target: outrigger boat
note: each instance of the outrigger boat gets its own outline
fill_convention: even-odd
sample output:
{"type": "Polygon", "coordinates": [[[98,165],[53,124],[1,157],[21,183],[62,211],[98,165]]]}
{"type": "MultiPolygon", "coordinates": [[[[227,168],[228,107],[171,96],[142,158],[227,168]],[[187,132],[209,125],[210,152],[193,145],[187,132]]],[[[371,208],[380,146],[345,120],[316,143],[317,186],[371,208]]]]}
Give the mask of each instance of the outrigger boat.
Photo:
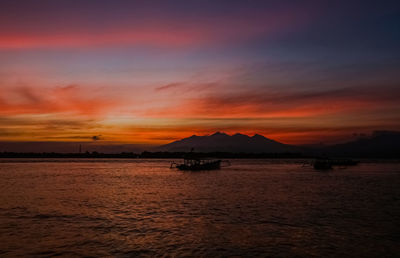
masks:
{"type": "Polygon", "coordinates": [[[183,163],[179,164],[178,164],[174,162],[171,163],[170,168],[178,168],[179,170],[192,171],[207,170],[211,170],[220,169],[223,162],[227,164],[226,166],[230,166],[230,162],[227,160],[223,160],[212,158],[207,158],[201,157],[197,154],[193,152],[193,147],[190,152],[186,154],[183,158],[183,163]]]}
{"type": "Polygon", "coordinates": [[[360,162],[355,160],[349,159],[333,159],[323,158],[319,158],[315,160],[312,165],[313,165],[314,169],[319,170],[328,170],[333,168],[333,166],[339,166],[341,167],[354,166],[356,165],[360,162]]]}
{"type": "Polygon", "coordinates": [[[332,169],[332,164],[330,160],[328,159],[316,159],[313,163],[313,165],[314,169],[319,170],[327,170],[332,169]]]}
{"type": "Polygon", "coordinates": [[[220,169],[222,160],[211,159],[203,158],[184,158],[184,162],[182,164],[178,164],[174,162],[171,163],[171,167],[169,168],[173,168],[175,167],[181,170],[193,170],[191,171],[200,170],[209,170],[220,169]]]}

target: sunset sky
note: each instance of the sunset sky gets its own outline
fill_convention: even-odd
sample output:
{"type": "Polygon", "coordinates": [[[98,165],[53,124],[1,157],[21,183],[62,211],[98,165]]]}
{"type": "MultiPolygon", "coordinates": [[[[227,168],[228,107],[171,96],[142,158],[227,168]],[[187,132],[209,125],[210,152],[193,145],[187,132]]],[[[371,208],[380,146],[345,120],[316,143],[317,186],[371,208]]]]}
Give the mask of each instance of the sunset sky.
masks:
{"type": "Polygon", "coordinates": [[[287,144],[333,143],[351,139],[354,133],[369,133],[374,130],[400,130],[400,1],[247,1],[219,0],[187,1],[59,0],[0,0],[0,141],[31,141],[80,142],[97,140],[105,143],[162,144],[195,134],[202,135],[220,131],[231,133],[260,134],[287,144]]]}

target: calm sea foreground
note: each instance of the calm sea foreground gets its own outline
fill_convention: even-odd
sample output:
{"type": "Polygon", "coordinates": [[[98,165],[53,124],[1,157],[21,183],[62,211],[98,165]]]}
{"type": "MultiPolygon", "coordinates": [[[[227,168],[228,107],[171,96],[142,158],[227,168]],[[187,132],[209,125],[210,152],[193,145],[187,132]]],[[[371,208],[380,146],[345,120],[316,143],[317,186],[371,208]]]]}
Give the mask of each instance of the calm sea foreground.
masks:
{"type": "Polygon", "coordinates": [[[113,256],[122,257],[145,256],[165,256],[219,257],[223,256],[270,257],[391,257],[400,256],[400,163],[383,162],[369,162],[345,169],[338,169],[328,172],[317,172],[309,167],[302,167],[302,160],[232,160],[232,166],[215,171],[195,172],[184,172],[169,169],[170,160],[10,160],[0,160],[0,257],[25,256],[113,256]]]}

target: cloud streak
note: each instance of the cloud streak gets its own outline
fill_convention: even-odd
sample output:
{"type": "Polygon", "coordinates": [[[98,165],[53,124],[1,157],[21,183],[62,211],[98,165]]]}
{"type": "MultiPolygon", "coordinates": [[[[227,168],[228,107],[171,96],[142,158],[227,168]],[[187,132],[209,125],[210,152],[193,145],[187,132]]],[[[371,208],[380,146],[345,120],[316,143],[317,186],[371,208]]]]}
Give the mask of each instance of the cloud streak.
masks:
{"type": "Polygon", "coordinates": [[[8,89],[7,92],[3,91],[0,97],[0,114],[6,115],[31,114],[70,113],[80,115],[101,115],[103,114],[112,107],[118,105],[115,101],[105,98],[97,96],[91,96],[76,85],[67,85],[69,86],[56,87],[49,89],[39,89],[33,86],[24,86],[8,89]]]}
{"type": "Polygon", "coordinates": [[[252,91],[242,91],[235,93],[216,94],[195,98],[188,98],[176,106],[164,107],[161,109],[150,110],[146,115],[154,116],[197,117],[263,117],[308,117],[345,112],[361,110],[373,110],[379,107],[390,107],[396,106],[400,93],[392,89],[390,90],[378,87],[366,90],[359,87],[348,88],[314,91],[302,91],[292,92],[276,91],[269,92],[264,90],[252,91]]]}

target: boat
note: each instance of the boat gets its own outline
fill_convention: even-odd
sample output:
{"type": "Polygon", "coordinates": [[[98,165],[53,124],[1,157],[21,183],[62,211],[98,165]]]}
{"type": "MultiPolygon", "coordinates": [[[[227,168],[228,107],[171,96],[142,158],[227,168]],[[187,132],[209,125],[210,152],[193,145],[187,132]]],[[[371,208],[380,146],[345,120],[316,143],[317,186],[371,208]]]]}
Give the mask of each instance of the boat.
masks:
{"type": "Polygon", "coordinates": [[[174,162],[172,163],[170,168],[174,168],[175,167],[181,170],[197,171],[198,170],[209,170],[220,169],[222,160],[213,159],[209,158],[184,158],[184,162],[182,164],[178,164],[174,162]]]}
{"type": "Polygon", "coordinates": [[[313,163],[313,165],[314,169],[319,170],[327,170],[332,169],[332,162],[328,159],[316,159],[313,163]]]}
{"type": "Polygon", "coordinates": [[[335,159],[331,161],[333,165],[338,166],[354,166],[358,164],[359,162],[360,161],[349,159],[335,159]]]}
{"type": "Polygon", "coordinates": [[[313,163],[313,165],[314,169],[319,170],[325,170],[332,169],[334,165],[335,166],[339,166],[341,167],[354,166],[356,165],[360,162],[355,160],[349,159],[337,159],[321,158],[317,158],[313,163]]]}

